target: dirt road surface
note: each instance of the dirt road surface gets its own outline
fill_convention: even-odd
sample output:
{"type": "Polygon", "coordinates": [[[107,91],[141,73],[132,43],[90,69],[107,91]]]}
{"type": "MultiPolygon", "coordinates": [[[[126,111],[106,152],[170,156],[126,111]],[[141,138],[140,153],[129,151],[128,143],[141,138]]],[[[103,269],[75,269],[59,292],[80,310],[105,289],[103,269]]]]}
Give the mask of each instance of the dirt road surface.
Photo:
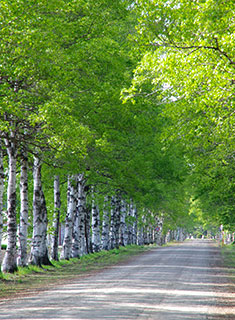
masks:
{"type": "Polygon", "coordinates": [[[98,319],[102,320],[107,319],[145,319],[170,320],[235,319],[235,289],[233,276],[227,268],[222,267],[220,252],[213,242],[207,241],[195,240],[170,247],[156,248],[133,259],[127,263],[107,269],[95,274],[32,296],[13,300],[0,302],[0,319],[98,319]]]}

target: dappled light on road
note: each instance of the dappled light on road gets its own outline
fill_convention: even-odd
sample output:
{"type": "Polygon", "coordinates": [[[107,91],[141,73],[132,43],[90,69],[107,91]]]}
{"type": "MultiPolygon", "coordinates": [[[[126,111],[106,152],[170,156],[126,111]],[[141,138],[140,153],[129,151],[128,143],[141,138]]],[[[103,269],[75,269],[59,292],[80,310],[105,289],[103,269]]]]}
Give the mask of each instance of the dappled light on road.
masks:
{"type": "Polygon", "coordinates": [[[172,247],[155,249],[139,257],[126,265],[115,266],[97,274],[31,297],[0,305],[0,319],[74,319],[143,319],[172,320],[235,319],[235,284],[231,281],[234,276],[218,262],[220,258],[219,249],[209,242],[194,241],[172,247]]]}

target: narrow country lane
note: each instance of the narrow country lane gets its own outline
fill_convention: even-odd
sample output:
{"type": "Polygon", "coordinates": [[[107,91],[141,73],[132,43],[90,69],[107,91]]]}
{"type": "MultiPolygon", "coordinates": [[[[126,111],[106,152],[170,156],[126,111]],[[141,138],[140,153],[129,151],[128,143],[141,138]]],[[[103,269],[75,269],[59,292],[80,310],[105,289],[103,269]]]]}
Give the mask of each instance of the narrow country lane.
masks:
{"type": "Polygon", "coordinates": [[[220,252],[212,241],[194,240],[177,245],[154,249],[136,258],[124,265],[115,266],[91,276],[78,280],[72,284],[62,285],[34,296],[10,301],[0,302],[0,319],[113,319],[143,319],[174,320],[235,319],[235,288],[232,274],[226,269],[222,267],[220,252]]]}

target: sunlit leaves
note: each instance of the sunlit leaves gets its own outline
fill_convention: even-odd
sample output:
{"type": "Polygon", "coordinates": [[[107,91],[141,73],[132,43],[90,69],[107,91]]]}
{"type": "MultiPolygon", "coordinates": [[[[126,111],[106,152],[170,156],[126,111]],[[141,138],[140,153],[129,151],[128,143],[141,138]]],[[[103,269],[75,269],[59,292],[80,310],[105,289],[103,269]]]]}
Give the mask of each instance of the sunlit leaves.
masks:
{"type": "MultiPolygon", "coordinates": [[[[235,58],[234,41],[235,31],[234,8],[234,1],[201,0],[197,1],[181,0],[175,1],[147,0],[138,2],[136,6],[139,17],[139,22],[137,26],[138,36],[134,35],[142,51],[142,59],[137,68],[133,80],[133,84],[126,97],[134,99],[139,95],[144,93],[143,89],[146,84],[151,85],[151,94],[156,97],[156,104],[164,103],[163,114],[172,119],[172,125],[167,128],[164,136],[173,141],[181,141],[187,151],[187,157],[192,170],[193,190],[203,199],[204,207],[214,209],[221,222],[234,223],[231,217],[233,210],[230,204],[233,183],[230,171],[234,165],[234,96],[235,58]]],[[[144,94],[149,96],[149,91],[144,94]]]]}

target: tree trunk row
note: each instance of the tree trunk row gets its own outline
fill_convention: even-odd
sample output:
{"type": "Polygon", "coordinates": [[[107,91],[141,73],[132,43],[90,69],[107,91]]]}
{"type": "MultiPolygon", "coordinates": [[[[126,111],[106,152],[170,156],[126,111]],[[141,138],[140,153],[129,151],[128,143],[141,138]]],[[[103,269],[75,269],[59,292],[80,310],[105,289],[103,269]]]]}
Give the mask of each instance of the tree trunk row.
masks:
{"type": "MultiPolygon", "coordinates": [[[[62,249],[60,255],[58,250],[59,244],[60,210],[61,206],[60,193],[60,181],[59,176],[54,176],[54,211],[51,242],[51,256],[52,260],[78,258],[86,254],[103,250],[109,250],[132,244],[145,245],[156,243],[160,245],[174,238],[180,241],[184,238],[183,231],[179,229],[172,233],[163,234],[163,219],[158,217],[152,218],[151,214],[138,217],[138,211],[132,200],[128,203],[121,196],[120,191],[111,197],[105,196],[104,203],[101,211],[98,204],[94,187],[87,188],[84,174],[68,176],[67,199],[67,214],[66,214],[62,249]],[[88,199],[88,189],[90,193],[90,203],[88,199]]],[[[47,237],[47,231],[48,223],[46,202],[42,186],[41,173],[41,162],[38,157],[34,156],[33,177],[33,233],[29,258],[27,245],[28,239],[28,163],[27,154],[24,153],[21,162],[20,187],[20,196],[21,202],[19,232],[19,242],[18,259],[16,250],[17,234],[16,211],[16,148],[12,142],[7,147],[9,162],[8,186],[7,197],[8,201],[7,210],[8,221],[7,228],[8,243],[2,266],[2,272],[13,272],[17,270],[17,265],[25,266],[29,263],[39,266],[50,265],[47,237]]],[[[2,231],[3,183],[4,173],[2,161],[2,155],[0,151],[0,174],[2,178],[0,185],[0,244],[2,231]]]]}

